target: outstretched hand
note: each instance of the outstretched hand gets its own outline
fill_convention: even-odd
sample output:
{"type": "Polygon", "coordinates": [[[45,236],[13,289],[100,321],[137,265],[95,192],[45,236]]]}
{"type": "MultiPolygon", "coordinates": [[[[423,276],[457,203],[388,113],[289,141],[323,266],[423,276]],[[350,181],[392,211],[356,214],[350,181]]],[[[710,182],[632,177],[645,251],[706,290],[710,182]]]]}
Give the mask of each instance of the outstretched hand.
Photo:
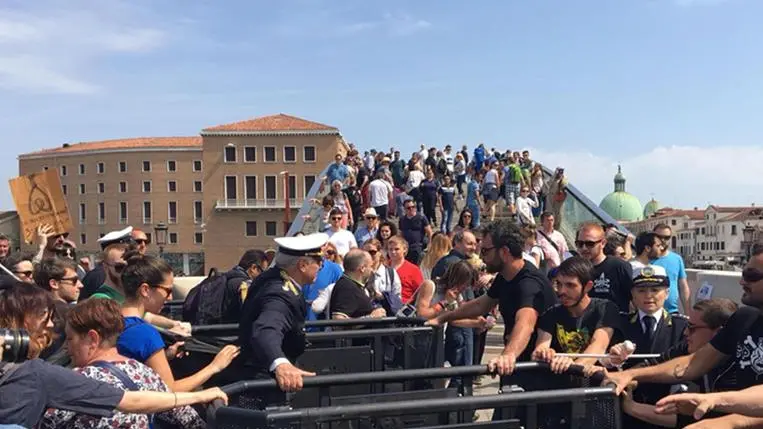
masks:
{"type": "Polygon", "coordinates": [[[655,412],[659,414],[680,414],[691,415],[698,420],[702,418],[705,414],[713,409],[716,405],[711,394],[684,393],[669,396],[664,398],[657,402],[655,412]]]}

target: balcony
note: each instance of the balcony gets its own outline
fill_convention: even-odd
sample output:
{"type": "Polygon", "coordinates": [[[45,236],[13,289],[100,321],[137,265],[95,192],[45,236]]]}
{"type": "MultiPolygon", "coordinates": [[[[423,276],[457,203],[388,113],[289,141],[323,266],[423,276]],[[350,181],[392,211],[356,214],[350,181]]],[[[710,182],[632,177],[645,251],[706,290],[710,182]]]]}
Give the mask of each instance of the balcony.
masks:
{"type": "MultiPolygon", "coordinates": [[[[285,199],[248,199],[238,200],[228,199],[226,200],[217,200],[215,208],[217,210],[236,210],[269,209],[285,209],[285,199]]],[[[303,199],[291,198],[293,199],[289,199],[290,207],[297,210],[300,209],[303,204],[303,199]]]]}

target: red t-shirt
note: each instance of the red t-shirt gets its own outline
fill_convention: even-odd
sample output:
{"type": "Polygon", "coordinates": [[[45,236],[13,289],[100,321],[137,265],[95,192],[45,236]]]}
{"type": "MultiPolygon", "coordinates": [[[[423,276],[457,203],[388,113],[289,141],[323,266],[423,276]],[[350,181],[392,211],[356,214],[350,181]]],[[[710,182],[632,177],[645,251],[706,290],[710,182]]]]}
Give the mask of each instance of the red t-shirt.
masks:
{"type": "Polygon", "coordinates": [[[401,299],[403,303],[409,303],[413,295],[422,284],[424,279],[419,267],[406,260],[404,262],[397,270],[399,276],[401,281],[401,299]]]}

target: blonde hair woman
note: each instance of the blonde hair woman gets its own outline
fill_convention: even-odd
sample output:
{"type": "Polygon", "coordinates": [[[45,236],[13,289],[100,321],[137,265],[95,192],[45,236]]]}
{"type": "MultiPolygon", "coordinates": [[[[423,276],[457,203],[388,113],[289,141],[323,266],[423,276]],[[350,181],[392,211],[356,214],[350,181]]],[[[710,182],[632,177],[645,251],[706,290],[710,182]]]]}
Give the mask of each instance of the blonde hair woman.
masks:
{"type": "Polygon", "coordinates": [[[431,280],[431,272],[437,262],[451,251],[452,247],[451,239],[445,234],[441,232],[438,232],[433,235],[429,246],[419,266],[424,279],[425,280],[431,280]]]}

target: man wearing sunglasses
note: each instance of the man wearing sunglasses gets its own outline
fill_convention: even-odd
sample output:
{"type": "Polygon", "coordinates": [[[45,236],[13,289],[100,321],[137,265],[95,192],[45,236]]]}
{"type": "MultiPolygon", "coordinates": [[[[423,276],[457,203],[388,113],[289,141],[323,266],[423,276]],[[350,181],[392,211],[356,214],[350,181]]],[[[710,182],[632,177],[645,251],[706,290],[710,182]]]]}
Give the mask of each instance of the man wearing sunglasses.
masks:
{"type": "Polygon", "coordinates": [[[664,224],[658,224],[653,230],[660,242],[659,251],[659,255],[651,261],[651,264],[664,267],[670,281],[669,296],[665,303],[666,310],[670,313],[676,313],[680,311],[678,303],[680,298],[682,308],[686,311],[691,308],[690,300],[691,294],[687,279],[683,258],[670,250],[671,245],[672,231],[668,225],[664,224]]]}
{"type": "Polygon", "coordinates": [[[763,315],[761,311],[763,307],[763,244],[755,244],[752,249],[752,256],[743,270],[740,284],[743,290],[742,303],[746,305],[735,312],[724,326],[709,343],[701,347],[693,353],[679,357],[658,365],[647,367],[630,369],[625,371],[608,373],[604,383],[612,383],[616,385],[618,394],[626,389],[633,380],[642,383],[664,383],[671,384],[684,383],[701,378],[729,358],[735,362],[734,373],[736,381],[735,389],[740,390],[763,383],[763,315]]]}
{"type": "MultiPolygon", "coordinates": [[[[87,273],[82,280],[83,288],[80,294],[80,300],[86,299],[96,292],[107,280],[106,267],[101,263],[87,273]]],[[[130,246],[134,245],[133,236],[133,227],[130,226],[122,230],[114,231],[108,233],[97,240],[103,252],[109,245],[121,243],[130,246]]],[[[145,237],[145,233],[142,235],[145,237]]]]}
{"type": "Polygon", "coordinates": [[[55,337],[53,343],[42,352],[41,358],[51,363],[66,366],[71,362],[65,344],[66,337],[65,332],[65,322],[68,311],[78,300],[82,284],[77,274],[77,265],[71,260],[60,258],[49,258],[40,262],[36,268],[34,276],[37,285],[44,289],[49,290],[54,298],[55,313],[53,317],[55,337]]]}
{"type": "Polygon", "coordinates": [[[578,231],[575,244],[580,255],[590,261],[594,266],[594,282],[593,287],[589,293],[591,297],[607,299],[616,303],[622,313],[629,313],[631,300],[632,268],[630,264],[616,257],[604,255],[604,248],[607,242],[604,227],[598,223],[589,222],[582,225],[578,231]]]}
{"type": "Polygon", "coordinates": [[[102,263],[106,276],[104,284],[95,291],[90,298],[98,298],[113,299],[120,305],[124,304],[125,297],[121,281],[121,273],[127,264],[123,257],[127,249],[127,244],[118,243],[109,245],[103,252],[102,263]]]}

